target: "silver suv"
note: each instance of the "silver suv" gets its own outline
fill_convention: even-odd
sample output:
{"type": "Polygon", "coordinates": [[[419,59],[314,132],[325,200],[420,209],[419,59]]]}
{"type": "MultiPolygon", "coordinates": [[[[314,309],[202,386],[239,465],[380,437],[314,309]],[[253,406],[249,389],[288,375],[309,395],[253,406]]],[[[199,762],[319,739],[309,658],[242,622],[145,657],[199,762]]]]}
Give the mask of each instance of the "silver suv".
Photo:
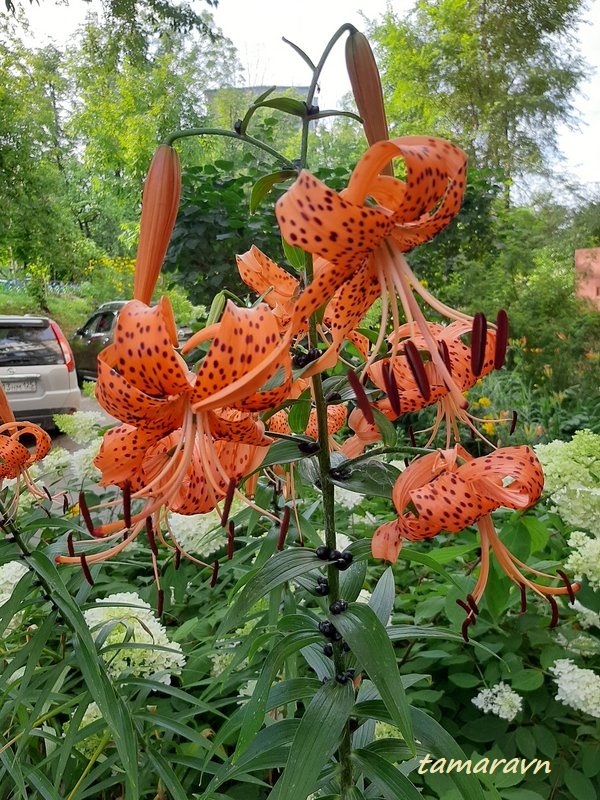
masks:
{"type": "Polygon", "coordinates": [[[80,407],[81,395],[77,382],[74,358],[67,340],[56,322],[45,317],[31,316],[0,316],[0,381],[17,420],[29,420],[47,428],[53,428],[52,415],[60,413],[71,413],[80,407]]]}

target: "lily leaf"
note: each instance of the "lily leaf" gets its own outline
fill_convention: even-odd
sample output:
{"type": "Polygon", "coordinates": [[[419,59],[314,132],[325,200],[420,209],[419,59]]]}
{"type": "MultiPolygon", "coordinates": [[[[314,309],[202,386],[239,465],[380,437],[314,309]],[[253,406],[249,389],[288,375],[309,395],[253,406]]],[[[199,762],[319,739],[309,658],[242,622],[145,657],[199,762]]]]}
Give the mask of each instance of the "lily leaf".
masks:
{"type": "Polygon", "coordinates": [[[261,177],[252,187],[249,205],[251,213],[254,213],[260,202],[271,190],[275,185],[296,177],[298,173],[294,170],[281,170],[261,177]]]}

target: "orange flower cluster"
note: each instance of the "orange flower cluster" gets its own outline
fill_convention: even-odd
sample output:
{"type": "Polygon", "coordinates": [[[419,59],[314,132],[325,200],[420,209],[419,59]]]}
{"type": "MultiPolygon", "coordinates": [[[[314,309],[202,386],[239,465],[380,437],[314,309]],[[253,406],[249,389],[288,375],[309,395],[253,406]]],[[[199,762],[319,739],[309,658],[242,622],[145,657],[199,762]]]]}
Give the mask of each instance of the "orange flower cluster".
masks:
{"type": "Polygon", "coordinates": [[[9,504],[3,511],[8,519],[13,518],[17,510],[21,481],[33,496],[39,499],[47,499],[48,495],[37,486],[28,474],[28,469],[33,463],[42,459],[47,455],[51,447],[51,439],[48,433],[32,422],[17,422],[11,409],[1,383],[0,384],[0,490],[5,479],[16,479],[16,486],[9,504]],[[35,443],[32,453],[20,440],[26,436],[33,437],[35,443]]]}
{"type": "MultiPolygon", "coordinates": [[[[572,593],[572,587],[549,588],[524,578],[517,561],[498,540],[488,513],[500,506],[523,509],[536,502],[544,484],[539,463],[529,448],[506,448],[474,460],[459,446],[459,422],[476,431],[476,420],[467,413],[465,393],[481,376],[502,365],[507,338],[506,315],[500,311],[495,325],[489,327],[481,313],[472,317],[449,308],[430,294],[410,269],[404,254],[442,231],[459,211],[466,183],[466,155],[449,142],[426,136],[376,141],[358,163],[344,192],[336,193],[305,170],[277,204],[276,213],[284,239],[314,256],[314,278],[305,286],[255,248],[237,258],[241,277],[264,301],[248,309],[228,303],[220,320],[195,334],[181,350],[184,354],[201,345],[206,351],[196,371],[191,370],[180,355],[171,308],[165,297],[154,307],[149,306],[175,218],[179,193],[179,164],[173,148],[159,148],[145,188],[133,300],[121,312],[113,343],[100,354],[97,393],[100,404],[123,423],[106,434],[97,461],[103,484],[115,484],[124,490],[124,518],[95,526],[86,510],[87,523],[94,536],[117,541],[109,549],[84,556],[87,565],[119,552],[145,528],[154,543],[154,531],[166,545],[161,532],[168,510],[186,514],[209,512],[224,500],[223,519],[242,479],[258,467],[274,435],[290,433],[286,410],[277,410],[308,387],[307,378],[337,365],[344,342],[352,341],[365,363],[360,377],[349,376],[358,403],[347,419],[352,435],[342,444],[332,437],[346,424],[347,406],[332,399],[328,408],[329,446],[352,458],[380,438],[371,408],[394,420],[404,413],[435,404],[438,412],[428,443],[432,443],[442,421],[446,428],[446,448],[413,461],[399,479],[393,492],[399,520],[379,528],[373,539],[373,555],[395,562],[404,539],[430,538],[443,530],[456,531],[478,522],[482,541],[482,570],[467,610],[470,625],[487,577],[490,546],[511,580],[542,595],[572,593]],[[382,298],[381,328],[374,345],[355,330],[377,298],[382,298]],[[311,318],[320,308],[318,330],[323,348],[301,348],[311,318]],[[403,160],[405,179],[394,178],[388,164],[398,158],[403,160]],[[429,323],[422,310],[424,303],[449,323],[429,323]],[[379,398],[371,406],[362,387],[368,380],[379,398]],[[294,381],[293,366],[304,369],[294,381]],[[260,414],[268,412],[268,432],[260,414]],[[393,329],[385,341],[390,317],[393,329]]],[[[309,415],[305,433],[317,439],[316,411],[309,415]]],[[[71,564],[82,560],[71,543],[71,553],[58,559],[71,564]]]]}

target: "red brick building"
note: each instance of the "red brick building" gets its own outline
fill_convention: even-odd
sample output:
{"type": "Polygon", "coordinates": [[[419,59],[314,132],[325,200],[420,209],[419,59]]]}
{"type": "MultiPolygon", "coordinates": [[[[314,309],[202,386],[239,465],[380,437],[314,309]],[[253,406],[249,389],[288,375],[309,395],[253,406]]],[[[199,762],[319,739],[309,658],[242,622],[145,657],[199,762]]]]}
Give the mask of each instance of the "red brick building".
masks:
{"type": "Polygon", "coordinates": [[[576,292],[577,296],[588,299],[600,310],[600,248],[593,248],[591,249],[580,249],[575,251],[576,292]]]}

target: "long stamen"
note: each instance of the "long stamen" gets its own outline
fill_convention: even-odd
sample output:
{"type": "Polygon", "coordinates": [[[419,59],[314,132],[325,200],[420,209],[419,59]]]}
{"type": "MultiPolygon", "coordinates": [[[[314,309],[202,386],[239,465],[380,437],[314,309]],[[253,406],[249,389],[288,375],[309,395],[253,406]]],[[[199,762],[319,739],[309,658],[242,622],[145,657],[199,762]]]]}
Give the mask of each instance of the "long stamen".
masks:
{"type": "Polygon", "coordinates": [[[481,374],[485,358],[487,339],[487,322],[484,314],[478,311],[473,318],[471,341],[471,366],[474,377],[478,377],[481,374]]]}
{"type": "Polygon", "coordinates": [[[409,339],[404,342],[404,352],[407,362],[420,393],[425,401],[429,401],[431,396],[431,388],[425,368],[419,352],[414,342],[409,339]]]}
{"type": "Polygon", "coordinates": [[[348,381],[355,394],[356,401],[364,416],[367,423],[371,425],[375,424],[374,416],[368,399],[362,384],[356,375],[352,370],[349,370],[347,374],[348,381]]]}
{"type": "Polygon", "coordinates": [[[398,416],[401,414],[401,406],[398,388],[393,370],[390,367],[390,361],[386,360],[382,365],[382,374],[385,387],[393,412],[398,416]]]}
{"type": "Polygon", "coordinates": [[[498,311],[496,319],[496,334],[494,360],[494,368],[497,370],[501,368],[504,364],[508,339],[508,318],[506,312],[502,309],[498,311]]]}

